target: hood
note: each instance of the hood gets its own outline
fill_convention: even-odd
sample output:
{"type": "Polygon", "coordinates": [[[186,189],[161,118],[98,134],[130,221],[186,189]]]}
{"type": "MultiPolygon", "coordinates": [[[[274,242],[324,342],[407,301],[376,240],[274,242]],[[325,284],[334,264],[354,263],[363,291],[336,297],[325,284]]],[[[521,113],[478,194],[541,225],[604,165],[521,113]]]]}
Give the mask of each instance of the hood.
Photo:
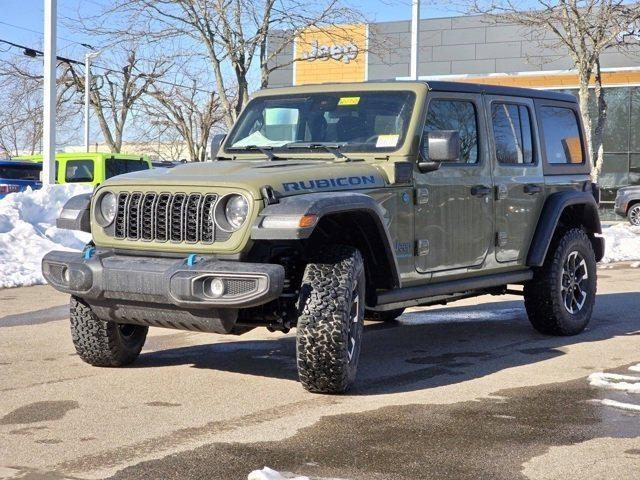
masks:
{"type": "Polygon", "coordinates": [[[140,171],[114,177],[104,182],[102,186],[125,186],[134,185],[138,187],[151,186],[205,186],[236,187],[250,191],[257,198],[261,197],[260,188],[268,184],[278,193],[283,196],[322,191],[349,190],[382,187],[388,183],[383,170],[375,165],[361,161],[348,162],[329,160],[292,160],[274,161],[232,160],[184,164],[170,169],[162,168],[140,171]]]}

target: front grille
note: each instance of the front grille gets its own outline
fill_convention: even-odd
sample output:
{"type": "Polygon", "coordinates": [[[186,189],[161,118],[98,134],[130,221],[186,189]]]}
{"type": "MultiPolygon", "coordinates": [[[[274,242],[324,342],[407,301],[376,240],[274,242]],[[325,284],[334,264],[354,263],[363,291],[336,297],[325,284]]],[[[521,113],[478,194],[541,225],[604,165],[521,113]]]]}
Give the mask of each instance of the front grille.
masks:
{"type": "Polygon", "coordinates": [[[162,193],[120,192],[117,198],[117,211],[114,230],[114,236],[119,239],[154,241],[162,242],[211,243],[228,240],[229,236],[227,232],[217,231],[211,215],[218,197],[217,194],[185,193],[178,193],[174,194],[162,193]]]}

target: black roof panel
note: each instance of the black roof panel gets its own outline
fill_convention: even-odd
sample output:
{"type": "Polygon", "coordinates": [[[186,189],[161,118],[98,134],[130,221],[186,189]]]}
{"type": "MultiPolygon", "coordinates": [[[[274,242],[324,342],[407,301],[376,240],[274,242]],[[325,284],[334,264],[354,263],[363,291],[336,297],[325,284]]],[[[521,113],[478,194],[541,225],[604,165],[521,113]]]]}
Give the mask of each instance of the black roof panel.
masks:
{"type": "Polygon", "coordinates": [[[468,93],[526,97],[577,103],[576,97],[570,94],[556,92],[548,90],[543,90],[523,88],[477,84],[464,82],[446,81],[425,81],[431,91],[442,91],[468,93]]]}

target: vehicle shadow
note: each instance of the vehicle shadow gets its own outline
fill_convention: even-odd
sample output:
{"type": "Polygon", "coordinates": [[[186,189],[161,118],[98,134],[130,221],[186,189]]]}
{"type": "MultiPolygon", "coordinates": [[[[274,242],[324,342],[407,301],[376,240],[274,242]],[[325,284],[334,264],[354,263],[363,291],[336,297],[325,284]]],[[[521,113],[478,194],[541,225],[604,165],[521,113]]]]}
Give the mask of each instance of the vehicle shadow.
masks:
{"type": "MultiPolygon", "coordinates": [[[[561,348],[576,343],[595,342],[619,336],[640,334],[640,294],[624,293],[599,295],[591,323],[584,333],[571,337],[550,337],[538,333],[530,326],[522,301],[498,301],[458,307],[435,307],[403,315],[400,322],[386,323],[371,323],[366,326],[357,380],[350,394],[383,394],[412,391],[458,383],[517,366],[539,362],[565,354],[561,348]]],[[[287,335],[271,340],[238,340],[142,353],[132,368],[144,368],[191,364],[195,368],[202,368],[297,381],[295,358],[295,336],[287,335]]]]}

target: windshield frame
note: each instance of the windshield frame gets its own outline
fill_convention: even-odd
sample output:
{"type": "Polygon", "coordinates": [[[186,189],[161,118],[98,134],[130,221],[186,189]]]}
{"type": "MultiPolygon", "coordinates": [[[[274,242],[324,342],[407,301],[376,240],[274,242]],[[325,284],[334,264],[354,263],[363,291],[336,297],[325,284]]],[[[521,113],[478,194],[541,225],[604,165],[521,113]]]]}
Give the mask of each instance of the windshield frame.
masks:
{"type": "MultiPolygon", "coordinates": [[[[260,155],[259,150],[253,149],[244,150],[244,147],[232,147],[231,140],[236,134],[249,110],[250,106],[256,102],[283,99],[291,99],[297,97],[308,97],[312,95],[332,94],[333,95],[350,97],[359,95],[375,93],[382,94],[402,93],[407,94],[407,103],[410,107],[406,125],[395,147],[383,147],[364,150],[354,148],[340,149],[341,153],[349,155],[384,156],[396,155],[405,150],[407,146],[413,139],[413,133],[415,120],[421,114],[420,101],[420,96],[417,91],[408,84],[400,85],[396,88],[381,88],[369,89],[363,84],[356,88],[352,88],[324,90],[312,90],[296,87],[289,89],[273,89],[277,90],[287,90],[282,92],[271,92],[259,93],[249,101],[225,138],[221,151],[230,156],[247,155],[256,157],[256,153],[260,155]]],[[[315,156],[336,156],[329,152],[316,149],[302,147],[298,148],[290,148],[285,144],[281,146],[269,146],[270,150],[280,156],[290,157],[307,156],[311,153],[315,156]]],[[[337,143],[332,141],[324,142],[306,142],[294,140],[288,143],[308,143],[315,144],[325,143],[333,145],[337,143]]]]}

